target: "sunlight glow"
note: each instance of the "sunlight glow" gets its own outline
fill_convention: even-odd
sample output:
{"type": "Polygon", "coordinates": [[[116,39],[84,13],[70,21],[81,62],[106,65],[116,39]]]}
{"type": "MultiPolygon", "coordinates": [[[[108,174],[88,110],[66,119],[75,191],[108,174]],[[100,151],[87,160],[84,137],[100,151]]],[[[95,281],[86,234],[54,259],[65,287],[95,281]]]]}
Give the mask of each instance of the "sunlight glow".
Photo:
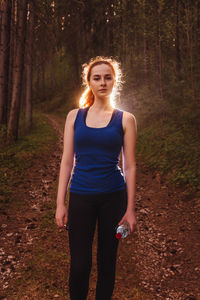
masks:
{"type": "Polygon", "coordinates": [[[114,86],[111,94],[110,97],[110,103],[113,108],[117,107],[116,106],[115,97],[116,97],[116,93],[117,91],[115,87],[114,86]]]}
{"type": "MultiPolygon", "coordinates": [[[[82,107],[85,102],[85,98],[90,89],[88,86],[84,92],[83,92],[79,101],[79,106],[82,107]]],[[[88,106],[83,106],[86,107],[88,106]]]]}

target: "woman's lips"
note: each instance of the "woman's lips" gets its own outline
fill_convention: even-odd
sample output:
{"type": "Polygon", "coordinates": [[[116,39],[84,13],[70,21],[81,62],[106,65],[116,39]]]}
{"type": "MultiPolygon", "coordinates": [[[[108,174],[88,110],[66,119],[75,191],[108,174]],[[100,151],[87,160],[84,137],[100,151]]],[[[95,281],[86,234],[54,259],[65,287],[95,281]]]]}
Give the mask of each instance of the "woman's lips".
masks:
{"type": "Polygon", "coordinates": [[[107,91],[107,89],[101,89],[98,91],[103,92],[107,91]]]}

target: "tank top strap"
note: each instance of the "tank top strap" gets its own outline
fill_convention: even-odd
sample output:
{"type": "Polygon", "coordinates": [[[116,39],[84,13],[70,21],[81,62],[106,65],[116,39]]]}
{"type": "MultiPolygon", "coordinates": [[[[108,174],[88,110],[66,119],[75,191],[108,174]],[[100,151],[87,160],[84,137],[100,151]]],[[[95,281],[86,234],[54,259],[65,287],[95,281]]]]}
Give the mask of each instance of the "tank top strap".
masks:
{"type": "Polygon", "coordinates": [[[122,132],[123,134],[123,128],[122,121],[123,115],[123,111],[119,109],[115,109],[115,113],[112,121],[113,125],[118,127],[122,132]]]}
{"type": "Polygon", "coordinates": [[[76,126],[83,125],[84,119],[86,108],[79,108],[79,110],[78,110],[74,124],[74,129],[76,126]]]}
{"type": "Polygon", "coordinates": [[[116,121],[121,122],[122,120],[123,115],[123,111],[119,109],[115,109],[115,116],[114,117],[116,121]]]}

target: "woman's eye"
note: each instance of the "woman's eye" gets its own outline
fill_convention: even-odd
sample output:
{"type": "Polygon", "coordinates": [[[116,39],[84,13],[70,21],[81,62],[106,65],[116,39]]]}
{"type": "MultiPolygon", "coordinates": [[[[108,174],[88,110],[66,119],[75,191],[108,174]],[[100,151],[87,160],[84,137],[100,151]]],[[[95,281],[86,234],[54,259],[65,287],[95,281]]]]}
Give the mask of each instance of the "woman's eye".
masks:
{"type": "MultiPolygon", "coordinates": [[[[106,80],[112,80],[112,77],[111,76],[107,76],[103,78],[106,80]]],[[[102,78],[99,77],[94,77],[93,80],[98,81],[102,78]]]]}

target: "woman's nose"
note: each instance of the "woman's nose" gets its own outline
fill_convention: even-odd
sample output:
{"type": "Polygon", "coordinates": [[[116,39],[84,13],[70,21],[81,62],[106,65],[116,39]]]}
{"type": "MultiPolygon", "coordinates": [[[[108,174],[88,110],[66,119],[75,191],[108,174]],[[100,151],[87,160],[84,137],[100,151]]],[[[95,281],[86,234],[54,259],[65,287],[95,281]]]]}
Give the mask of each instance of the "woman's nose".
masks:
{"type": "Polygon", "coordinates": [[[101,79],[101,85],[105,85],[106,83],[105,79],[103,79],[105,78],[101,79]]]}

